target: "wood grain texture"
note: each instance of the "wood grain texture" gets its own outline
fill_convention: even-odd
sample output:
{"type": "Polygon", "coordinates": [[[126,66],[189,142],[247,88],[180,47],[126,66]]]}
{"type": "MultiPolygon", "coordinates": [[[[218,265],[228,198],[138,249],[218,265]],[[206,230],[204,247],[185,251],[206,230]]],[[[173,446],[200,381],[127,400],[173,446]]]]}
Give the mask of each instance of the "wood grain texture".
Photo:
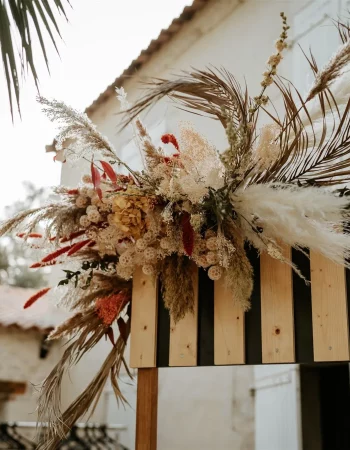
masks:
{"type": "MultiPolygon", "coordinates": [[[[280,363],[295,362],[294,329],[293,304],[292,277],[292,269],[288,265],[270,257],[266,252],[261,255],[261,309],[262,331],[262,363],[280,363]]],[[[290,247],[283,246],[283,254],[286,258],[291,259],[291,251],[290,247]]]]}
{"type": "Polygon", "coordinates": [[[345,272],[345,268],[327,259],[322,255],[311,252],[310,256],[311,274],[312,312],[314,356],[314,361],[340,361],[349,360],[349,328],[347,308],[347,294],[345,272]]]}
{"type": "Polygon", "coordinates": [[[194,314],[189,313],[175,325],[171,318],[170,331],[170,341],[169,362],[169,366],[197,366],[197,353],[198,331],[198,267],[193,263],[192,268],[192,273],[194,292],[194,314]]]}
{"type": "Polygon", "coordinates": [[[150,276],[143,274],[142,269],[137,267],[133,277],[132,305],[131,320],[130,353],[130,366],[135,368],[156,367],[157,324],[157,308],[158,304],[157,295],[157,282],[150,276]]]}
{"type": "Polygon", "coordinates": [[[157,450],[157,423],[158,401],[158,368],[144,368],[138,370],[137,393],[136,422],[136,437],[135,450],[157,450]]]}
{"type": "Polygon", "coordinates": [[[224,279],[220,279],[214,283],[214,365],[244,364],[245,360],[244,317],[244,313],[240,307],[234,304],[232,293],[225,287],[224,279]]]}

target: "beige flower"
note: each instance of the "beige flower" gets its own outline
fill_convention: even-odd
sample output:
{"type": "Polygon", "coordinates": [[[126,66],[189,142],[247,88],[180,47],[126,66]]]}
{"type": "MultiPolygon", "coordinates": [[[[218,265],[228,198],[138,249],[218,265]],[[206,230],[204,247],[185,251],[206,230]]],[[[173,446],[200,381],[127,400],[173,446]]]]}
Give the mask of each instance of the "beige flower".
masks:
{"type": "Polygon", "coordinates": [[[137,191],[131,187],[130,187],[122,194],[115,197],[112,203],[112,209],[114,213],[113,222],[118,228],[126,234],[137,239],[141,237],[142,233],[146,231],[146,214],[149,209],[149,199],[142,195],[132,195],[136,193],[140,194],[140,191],[137,191]]]}

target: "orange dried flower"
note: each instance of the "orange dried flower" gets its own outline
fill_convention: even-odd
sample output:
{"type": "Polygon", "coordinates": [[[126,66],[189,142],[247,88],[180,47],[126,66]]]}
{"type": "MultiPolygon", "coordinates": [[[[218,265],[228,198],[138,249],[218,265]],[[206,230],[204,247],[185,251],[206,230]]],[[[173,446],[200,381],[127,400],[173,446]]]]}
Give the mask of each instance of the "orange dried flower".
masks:
{"type": "Polygon", "coordinates": [[[117,294],[113,294],[109,296],[97,299],[96,304],[96,311],[98,315],[101,320],[106,326],[110,326],[129,301],[130,299],[129,295],[120,292],[117,294]]]}

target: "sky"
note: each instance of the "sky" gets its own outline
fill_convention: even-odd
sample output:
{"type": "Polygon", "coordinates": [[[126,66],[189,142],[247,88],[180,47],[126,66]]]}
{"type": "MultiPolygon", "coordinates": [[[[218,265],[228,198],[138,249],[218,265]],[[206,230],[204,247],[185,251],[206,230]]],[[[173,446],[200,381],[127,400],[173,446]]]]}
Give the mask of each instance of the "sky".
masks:
{"type": "MultiPolygon", "coordinates": [[[[185,6],[191,4],[193,0],[126,0],[70,0],[72,8],[67,7],[68,24],[62,17],[59,21],[61,33],[63,40],[59,42],[59,57],[51,44],[47,47],[50,64],[50,73],[48,73],[37,42],[34,46],[40,83],[40,94],[45,97],[60,100],[82,111],[136,58],[142,49],[147,47],[150,41],[157,37],[162,28],[167,28],[173,19],[179,15],[185,6]]],[[[23,197],[24,193],[22,182],[28,180],[34,182],[38,187],[59,185],[61,163],[54,163],[52,153],[45,154],[45,145],[50,144],[55,136],[56,127],[45,117],[36,101],[37,90],[29,75],[21,84],[21,109],[22,119],[16,116],[13,124],[11,117],[7,94],[5,78],[1,66],[0,71],[0,125],[1,141],[0,212],[1,216],[4,207],[23,197]]]]}

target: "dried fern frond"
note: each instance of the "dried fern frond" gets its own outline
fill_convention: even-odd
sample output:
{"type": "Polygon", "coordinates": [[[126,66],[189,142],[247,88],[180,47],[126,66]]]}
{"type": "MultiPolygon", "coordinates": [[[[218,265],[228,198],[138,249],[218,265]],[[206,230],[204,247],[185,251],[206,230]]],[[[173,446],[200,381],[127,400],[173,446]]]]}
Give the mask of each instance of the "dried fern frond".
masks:
{"type": "Polygon", "coordinates": [[[192,262],[187,257],[175,255],[172,255],[164,258],[161,273],[161,284],[163,300],[166,307],[175,323],[184,317],[189,312],[193,313],[194,309],[194,299],[192,262]]]}

